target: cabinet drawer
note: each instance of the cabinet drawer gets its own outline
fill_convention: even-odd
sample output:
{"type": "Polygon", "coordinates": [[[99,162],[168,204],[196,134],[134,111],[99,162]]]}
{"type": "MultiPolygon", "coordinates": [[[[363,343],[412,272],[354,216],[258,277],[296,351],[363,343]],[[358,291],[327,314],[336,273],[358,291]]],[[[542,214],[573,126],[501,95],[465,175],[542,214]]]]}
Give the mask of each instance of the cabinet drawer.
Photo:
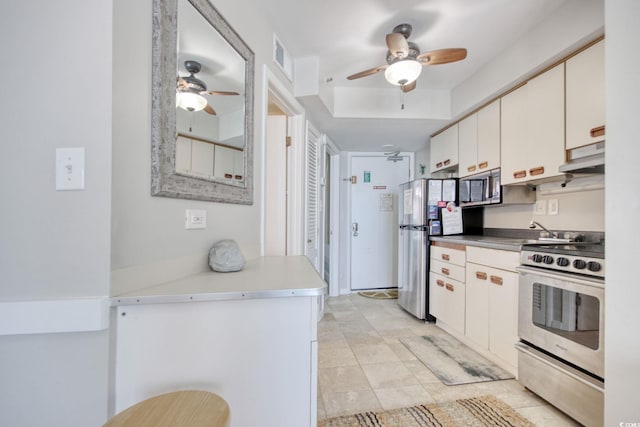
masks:
{"type": "Polygon", "coordinates": [[[451,279],[463,282],[465,281],[465,267],[446,262],[441,261],[436,259],[431,258],[430,271],[451,279]]]}
{"type": "Polygon", "coordinates": [[[442,261],[461,266],[464,266],[466,261],[465,247],[461,245],[455,245],[460,247],[463,249],[454,249],[449,247],[436,244],[432,244],[431,247],[431,259],[436,260],[442,261]]]}
{"type": "Polygon", "coordinates": [[[519,264],[520,253],[518,252],[492,249],[478,247],[468,246],[466,253],[466,261],[474,263],[489,266],[504,270],[514,271],[519,264]]]}

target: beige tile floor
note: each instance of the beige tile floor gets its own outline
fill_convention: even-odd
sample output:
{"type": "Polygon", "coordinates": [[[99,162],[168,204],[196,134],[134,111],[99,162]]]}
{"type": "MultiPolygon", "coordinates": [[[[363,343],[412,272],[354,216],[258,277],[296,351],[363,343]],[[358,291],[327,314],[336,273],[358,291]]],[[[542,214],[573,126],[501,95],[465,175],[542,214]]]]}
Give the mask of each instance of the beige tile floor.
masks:
{"type": "Polygon", "coordinates": [[[504,401],[538,426],[577,426],[577,424],[541,399],[525,389],[515,380],[496,381],[454,386],[446,386],[398,340],[402,337],[446,332],[433,325],[417,320],[399,307],[396,300],[375,300],[353,294],[344,296],[326,298],[325,314],[318,327],[319,365],[318,420],[370,410],[388,409],[425,403],[441,402],[487,394],[491,394],[504,401]]]}

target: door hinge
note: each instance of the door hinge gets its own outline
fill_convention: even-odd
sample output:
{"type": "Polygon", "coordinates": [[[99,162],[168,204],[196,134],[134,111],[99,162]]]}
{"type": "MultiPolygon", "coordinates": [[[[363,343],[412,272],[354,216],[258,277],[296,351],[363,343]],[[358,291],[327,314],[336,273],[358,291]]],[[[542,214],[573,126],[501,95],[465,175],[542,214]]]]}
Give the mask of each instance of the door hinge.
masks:
{"type": "Polygon", "coordinates": [[[286,147],[290,147],[292,144],[292,140],[290,136],[286,136],[286,147]]]}

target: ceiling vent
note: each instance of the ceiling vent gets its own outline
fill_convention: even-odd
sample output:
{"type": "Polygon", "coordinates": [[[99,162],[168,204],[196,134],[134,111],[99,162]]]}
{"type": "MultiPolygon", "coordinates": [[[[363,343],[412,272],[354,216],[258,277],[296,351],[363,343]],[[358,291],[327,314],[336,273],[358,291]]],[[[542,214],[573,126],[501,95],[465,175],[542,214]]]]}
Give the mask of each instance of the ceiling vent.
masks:
{"type": "Polygon", "coordinates": [[[293,65],[291,56],[287,50],[282,44],[278,38],[274,33],[274,50],[273,48],[274,61],[279,67],[290,81],[293,81],[293,65]]]}

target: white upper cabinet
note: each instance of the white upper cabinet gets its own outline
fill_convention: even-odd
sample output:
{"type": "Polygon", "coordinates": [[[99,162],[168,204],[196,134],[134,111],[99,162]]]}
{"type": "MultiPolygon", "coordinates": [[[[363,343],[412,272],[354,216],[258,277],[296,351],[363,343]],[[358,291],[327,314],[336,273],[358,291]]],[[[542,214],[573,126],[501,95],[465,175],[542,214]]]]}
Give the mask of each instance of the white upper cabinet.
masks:
{"type": "Polygon", "coordinates": [[[482,172],[500,167],[500,148],[501,144],[500,131],[500,99],[493,102],[477,112],[478,118],[478,142],[477,157],[478,171],[482,172]]]}
{"type": "Polygon", "coordinates": [[[430,169],[431,173],[443,170],[451,170],[456,168],[458,164],[458,124],[456,123],[439,134],[431,138],[430,147],[431,162],[430,169]]]}
{"type": "Polygon", "coordinates": [[[564,140],[565,128],[564,113],[565,109],[564,94],[564,62],[529,81],[525,85],[502,97],[501,144],[501,176],[503,184],[523,183],[562,175],[558,170],[559,166],[565,162],[564,140]]]}
{"type": "Polygon", "coordinates": [[[604,140],[605,110],[604,44],[604,39],[566,61],[566,148],[570,149],[586,145],[604,140]]]}
{"type": "Polygon", "coordinates": [[[459,177],[463,177],[474,174],[478,172],[477,158],[478,144],[478,125],[477,127],[478,120],[477,112],[459,122],[459,177]]]}
{"type": "Polygon", "coordinates": [[[500,100],[496,100],[472,115],[459,122],[459,176],[463,177],[486,171],[500,167],[500,100]]]}

